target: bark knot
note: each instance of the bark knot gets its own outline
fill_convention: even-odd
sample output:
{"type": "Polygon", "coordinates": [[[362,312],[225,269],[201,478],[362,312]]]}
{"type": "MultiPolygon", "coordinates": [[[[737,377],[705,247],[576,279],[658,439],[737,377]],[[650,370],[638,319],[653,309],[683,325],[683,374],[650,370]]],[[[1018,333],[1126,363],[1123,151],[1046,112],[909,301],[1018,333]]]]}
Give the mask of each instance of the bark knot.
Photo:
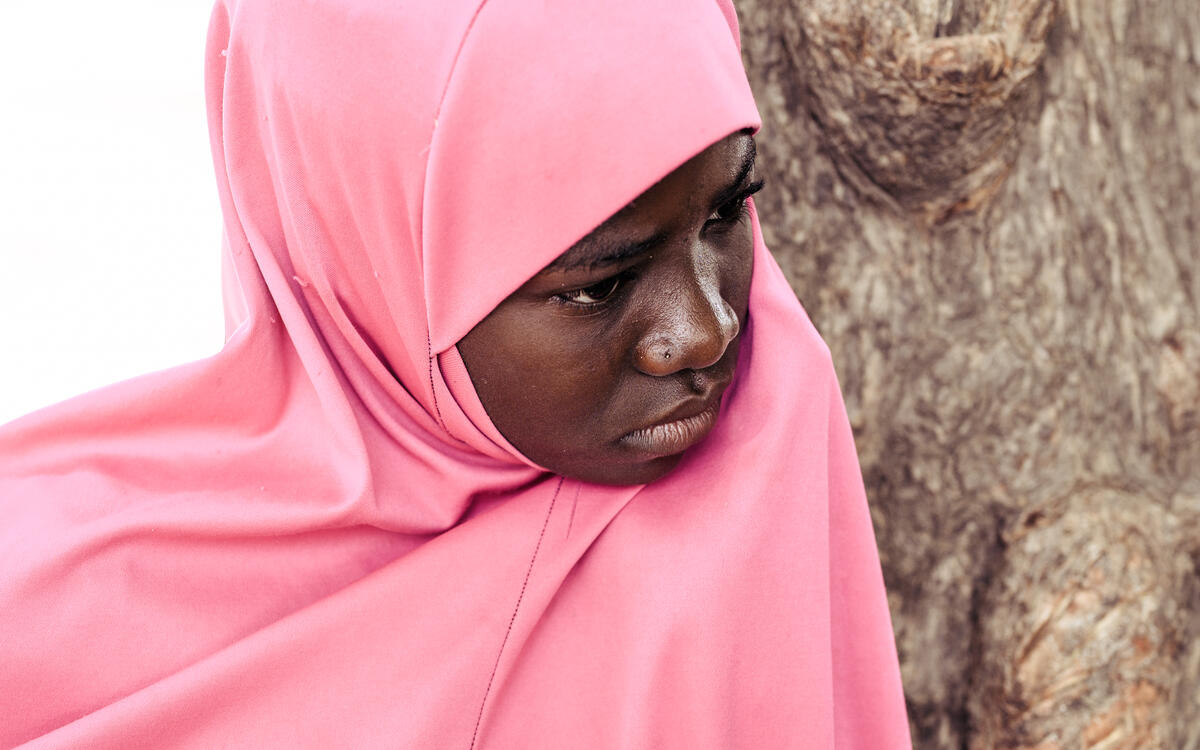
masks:
{"type": "Polygon", "coordinates": [[[807,84],[809,110],[829,142],[844,175],[859,189],[884,192],[891,202],[928,223],[939,223],[956,214],[976,210],[1000,187],[1016,159],[1019,131],[1040,106],[1034,75],[1045,56],[1046,40],[1057,14],[1057,0],[866,0],[850,3],[833,0],[811,0],[801,5],[797,24],[801,37],[791,41],[800,74],[807,84]]]}

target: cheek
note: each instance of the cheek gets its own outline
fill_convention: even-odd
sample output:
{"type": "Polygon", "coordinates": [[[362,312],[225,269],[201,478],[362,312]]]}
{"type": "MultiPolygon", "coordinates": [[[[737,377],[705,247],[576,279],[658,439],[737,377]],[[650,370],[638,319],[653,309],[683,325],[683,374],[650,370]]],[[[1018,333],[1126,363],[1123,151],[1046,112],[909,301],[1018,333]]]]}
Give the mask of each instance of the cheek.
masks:
{"type": "Polygon", "coordinates": [[[613,384],[615,370],[613,351],[603,342],[597,327],[559,316],[547,316],[535,326],[526,321],[524,329],[530,333],[522,334],[508,354],[511,358],[508,364],[520,389],[531,405],[551,404],[557,411],[584,412],[594,409],[596,401],[605,398],[613,384]]]}
{"type": "Polygon", "coordinates": [[[617,387],[619,375],[612,346],[602,343],[599,324],[546,310],[528,310],[517,305],[501,306],[459,343],[459,349],[483,406],[497,428],[516,448],[535,461],[544,462],[544,452],[595,439],[594,433],[602,430],[606,407],[617,387]]]}

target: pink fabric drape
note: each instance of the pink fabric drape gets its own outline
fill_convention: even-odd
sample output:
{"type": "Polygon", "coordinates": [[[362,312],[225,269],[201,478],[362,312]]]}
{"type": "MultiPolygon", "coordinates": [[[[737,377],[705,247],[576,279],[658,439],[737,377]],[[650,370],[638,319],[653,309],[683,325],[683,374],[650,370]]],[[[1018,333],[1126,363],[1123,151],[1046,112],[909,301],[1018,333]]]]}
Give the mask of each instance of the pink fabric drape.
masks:
{"type": "Polygon", "coordinates": [[[602,487],[551,475],[516,454],[487,419],[453,345],[515,288],[617,209],[710,143],[760,122],[741,66],[732,6],[712,0],[219,0],[212,16],[207,61],[210,130],[224,219],[228,344],[214,357],[96,391],[0,428],[0,745],[36,748],[907,748],[908,733],[888,612],[858,465],[829,354],[755,230],[756,263],[739,369],[714,433],[663,480],[639,487],[602,487]]]}

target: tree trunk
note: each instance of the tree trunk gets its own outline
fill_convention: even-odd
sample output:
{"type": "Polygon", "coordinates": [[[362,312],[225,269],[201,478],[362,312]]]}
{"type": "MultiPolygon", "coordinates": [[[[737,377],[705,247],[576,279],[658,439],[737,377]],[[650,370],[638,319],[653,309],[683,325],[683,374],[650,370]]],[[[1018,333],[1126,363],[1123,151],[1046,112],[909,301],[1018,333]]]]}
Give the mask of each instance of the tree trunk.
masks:
{"type": "Polygon", "coordinates": [[[765,122],[759,149],[769,188],[757,200],[767,240],[834,354],[856,436],[887,579],[915,745],[925,748],[1200,748],[1200,511],[1200,206],[1200,14],[1192,0],[739,0],[746,62],[765,122]]]}

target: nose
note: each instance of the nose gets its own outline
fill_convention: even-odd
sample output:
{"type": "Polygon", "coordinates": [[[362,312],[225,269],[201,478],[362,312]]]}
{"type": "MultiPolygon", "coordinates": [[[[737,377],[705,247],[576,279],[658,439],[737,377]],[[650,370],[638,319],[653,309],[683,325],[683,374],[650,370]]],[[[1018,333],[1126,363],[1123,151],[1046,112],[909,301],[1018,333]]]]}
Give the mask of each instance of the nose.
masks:
{"type": "Polygon", "coordinates": [[[649,375],[664,376],[686,369],[702,369],[717,363],[741,330],[737,314],[721,295],[719,272],[716,262],[704,258],[704,253],[692,253],[691,262],[668,274],[669,278],[663,280],[662,289],[653,295],[647,324],[642,331],[634,351],[635,364],[638,370],[649,375]]]}

